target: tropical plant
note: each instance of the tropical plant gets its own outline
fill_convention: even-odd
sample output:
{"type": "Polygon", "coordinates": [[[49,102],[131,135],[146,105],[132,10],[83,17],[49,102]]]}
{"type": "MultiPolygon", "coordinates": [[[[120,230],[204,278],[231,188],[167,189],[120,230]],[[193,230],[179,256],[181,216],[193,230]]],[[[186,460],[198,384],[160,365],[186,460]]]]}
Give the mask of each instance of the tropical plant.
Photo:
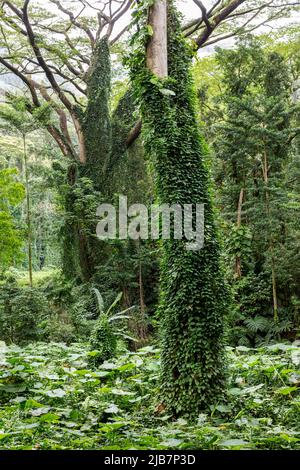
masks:
{"type": "Polygon", "coordinates": [[[114,301],[107,310],[105,310],[103,297],[98,289],[93,287],[92,290],[96,295],[98,311],[99,311],[99,317],[97,320],[90,339],[91,348],[95,351],[95,355],[91,357],[91,361],[96,365],[100,364],[104,361],[116,355],[117,347],[117,342],[118,338],[134,341],[137,341],[135,339],[127,334],[127,329],[122,322],[131,318],[127,313],[135,309],[135,306],[130,307],[117,313],[114,313],[115,308],[121,300],[123,294],[120,292],[114,301]]]}

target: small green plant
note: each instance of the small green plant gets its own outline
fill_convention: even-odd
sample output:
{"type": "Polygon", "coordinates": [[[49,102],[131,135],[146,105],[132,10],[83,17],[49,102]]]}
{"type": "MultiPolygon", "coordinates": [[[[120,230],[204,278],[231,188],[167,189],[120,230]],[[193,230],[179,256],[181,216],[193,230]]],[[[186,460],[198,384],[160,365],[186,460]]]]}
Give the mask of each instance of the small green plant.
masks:
{"type": "Polygon", "coordinates": [[[69,344],[76,340],[76,331],[74,325],[71,323],[63,320],[58,317],[60,315],[54,314],[41,323],[40,323],[39,327],[43,329],[43,336],[47,341],[60,342],[64,343],[69,344]]]}
{"type": "Polygon", "coordinates": [[[122,292],[118,294],[116,298],[109,308],[105,311],[103,298],[100,292],[97,288],[92,288],[92,290],[95,294],[97,299],[97,304],[99,313],[99,317],[92,332],[91,338],[90,340],[91,348],[97,352],[96,356],[91,356],[91,361],[94,365],[98,365],[110,358],[116,356],[118,338],[131,340],[132,341],[137,341],[126,333],[126,327],[119,323],[124,320],[128,320],[131,316],[125,315],[136,307],[133,306],[117,313],[113,314],[115,308],[122,298],[122,292]]]}

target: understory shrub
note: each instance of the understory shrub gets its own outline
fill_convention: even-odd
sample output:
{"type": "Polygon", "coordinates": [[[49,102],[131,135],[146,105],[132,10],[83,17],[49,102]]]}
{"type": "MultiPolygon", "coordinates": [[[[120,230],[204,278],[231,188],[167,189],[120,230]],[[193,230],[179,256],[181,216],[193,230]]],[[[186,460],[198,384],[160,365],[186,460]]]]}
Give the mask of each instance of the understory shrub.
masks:
{"type": "Polygon", "coordinates": [[[39,289],[33,288],[20,288],[15,284],[7,284],[0,287],[0,338],[8,343],[27,343],[35,340],[39,340],[43,334],[41,323],[49,314],[49,310],[48,303],[43,294],[39,289]]]}
{"type": "Polygon", "coordinates": [[[131,317],[127,314],[135,308],[134,306],[119,312],[114,313],[116,307],[121,300],[123,294],[120,292],[114,301],[107,310],[104,307],[104,301],[102,296],[98,289],[94,288],[92,290],[96,296],[99,315],[91,335],[90,344],[92,350],[90,358],[90,363],[96,366],[115,356],[117,352],[118,340],[122,341],[125,339],[132,341],[137,341],[126,333],[128,328],[124,321],[129,320],[131,317]]]}

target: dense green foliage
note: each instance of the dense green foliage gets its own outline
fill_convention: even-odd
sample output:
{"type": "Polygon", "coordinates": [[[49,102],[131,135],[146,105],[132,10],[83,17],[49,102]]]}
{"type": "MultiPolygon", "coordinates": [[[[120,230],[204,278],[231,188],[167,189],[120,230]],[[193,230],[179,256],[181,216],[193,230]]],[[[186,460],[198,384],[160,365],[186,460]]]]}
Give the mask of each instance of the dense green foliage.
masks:
{"type": "Polygon", "coordinates": [[[68,281],[56,271],[45,271],[34,272],[34,288],[28,287],[28,276],[26,272],[14,271],[4,276],[0,284],[0,337],[8,343],[25,344],[31,341],[62,341],[68,344],[76,340],[87,340],[93,330],[98,313],[96,300],[88,285],[81,285],[68,281]]]}
{"type": "Polygon", "coordinates": [[[199,92],[201,119],[208,123],[206,134],[215,153],[214,173],[217,186],[217,199],[222,211],[222,228],[225,238],[225,260],[228,278],[232,285],[235,299],[230,320],[230,341],[240,344],[252,345],[280,337],[294,337],[299,324],[297,301],[299,297],[299,201],[298,183],[299,167],[299,105],[293,91],[295,86],[294,81],[297,71],[296,63],[278,52],[275,46],[273,50],[266,49],[262,40],[249,37],[240,42],[235,50],[219,50],[215,62],[209,61],[210,72],[217,76],[212,83],[204,76],[199,92]],[[205,91],[210,86],[210,99],[205,91]],[[216,80],[219,84],[219,90],[215,85],[216,80]]]}
{"type": "MultiPolygon", "coordinates": [[[[31,263],[34,269],[42,268],[46,258],[49,264],[55,264],[59,258],[57,251],[58,245],[57,234],[60,223],[57,214],[57,208],[54,204],[55,196],[52,183],[53,173],[51,169],[51,162],[57,157],[57,153],[45,138],[42,121],[49,118],[49,109],[42,108],[46,114],[35,114],[31,117],[26,108],[27,102],[25,97],[12,96],[9,105],[0,105],[0,140],[1,150],[0,167],[3,174],[15,172],[18,176],[14,175],[15,185],[10,187],[9,179],[2,183],[7,186],[5,191],[9,191],[19,202],[13,212],[15,225],[22,229],[23,251],[26,239],[26,248],[27,256],[22,256],[22,265],[18,260],[16,247],[15,251],[16,255],[6,267],[13,265],[27,269],[29,264],[28,253],[30,235],[31,257],[31,263]]],[[[3,193],[0,198],[2,203],[9,203],[7,196],[3,193]]],[[[13,236],[7,237],[5,243],[9,243],[9,239],[13,240],[13,236]]]]}
{"type": "Polygon", "coordinates": [[[4,169],[0,171],[0,272],[4,270],[20,257],[22,244],[22,236],[13,218],[13,207],[21,203],[24,198],[24,186],[16,180],[17,170],[15,169],[4,169]]]}
{"type": "Polygon", "coordinates": [[[91,353],[84,344],[73,344],[69,347],[58,343],[36,343],[23,349],[14,346],[7,348],[0,345],[1,372],[0,377],[0,428],[1,449],[109,449],[113,450],[124,449],[264,449],[300,449],[299,406],[299,367],[300,351],[298,345],[277,344],[256,350],[243,347],[228,350],[230,362],[229,393],[227,402],[220,401],[206,411],[194,416],[194,422],[190,423],[181,418],[175,421],[167,414],[159,412],[156,399],[159,383],[160,367],[159,350],[152,347],[146,347],[134,353],[127,353],[116,359],[105,362],[96,370],[89,369],[88,363],[91,353]]]}
{"type": "MultiPolygon", "coordinates": [[[[18,1],[1,4],[0,48],[8,57],[0,59],[0,91],[4,101],[0,106],[0,449],[300,449],[299,407],[300,363],[299,337],[300,315],[300,185],[299,28],[293,26],[269,35],[243,35],[240,28],[233,33],[240,37],[231,49],[211,49],[209,55],[195,52],[192,35],[183,37],[183,20],[174,7],[182,2],[168,1],[168,78],[160,79],[149,70],[149,45],[155,30],[150,10],[156,0],[135,1],[131,27],[119,42],[112,39],[118,28],[108,17],[109,3],[97,17],[79,1],[67,2],[76,16],[69,15],[54,0],[56,12],[48,11],[47,2],[31,2],[28,10],[34,37],[27,41],[26,2],[18,1]],[[171,240],[99,240],[96,235],[98,205],[104,202],[117,206],[120,194],[128,197],[128,206],[140,202],[149,209],[152,204],[204,204],[204,247],[197,251],[187,251],[188,239],[174,240],[175,218],[171,215],[171,240]],[[41,56],[49,67],[40,65],[41,56]],[[126,53],[125,65],[120,59],[126,53]]],[[[230,35],[248,7],[256,20],[263,14],[252,1],[241,2],[241,9],[228,16],[207,41],[230,35]]],[[[275,18],[292,14],[295,8],[283,10],[274,10],[275,18]]],[[[214,26],[224,1],[208,20],[214,26]]],[[[274,6],[261,5],[266,17],[274,6]]],[[[204,20],[198,25],[203,32],[208,26],[204,20]]]]}
{"type": "Polygon", "coordinates": [[[89,281],[94,271],[95,263],[99,262],[99,250],[95,233],[96,219],[96,211],[98,206],[102,199],[101,193],[95,190],[94,183],[90,178],[78,176],[78,166],[73,164],[68,168],[69,181],[64,180],[64,184],[59,187],[61,209],[64,219],[64,223],[61,229],[61,234],[63,238],[63,269],[64,275],[70,279],[78,278],[83,282],[89,281]]]}
{"type": "Polygon", "coordinates": [[[117,351],[117,338],[123,338],[135,340],[122,331],[122,322],[124,330],[124,320],[127,320],[131,317],[127,314],[136,307],[132,307],[119,312],[115,313],[115,308],[119,304],[123,294],[120,292],[114,301],[107,309],[104,308],[104,301],[102,296],[98,289],[92,288],[97,298],[99,316],[93,329],[90,339],[91,349],[95,350],[96,354],[92,356],[91,363],[97,366],[101,364],[105,361],[116,355],[117,351]]]}
{"type": "Polygon", "coordinates": [[[0,326],[1,338],[9,344],[21,344],[27,342],[43,339],[44,334],[42,321],[46,319],[48,310],[47,309],[48,306],[41,292],[37,289],[29,289],[20,288],[14,284],[9,284],[0,287],[0,326]]]}
{"type": "Polygon", "coordinates": [[[117,340],[108,319],[107,315],[101,315],[99,319],[96,324],[91,336],[91,348],[98,351],[98,355],[93,358],[93,362],[98,365],[102,363],[106,360],[116,355],[117,345],[117,340]]]}

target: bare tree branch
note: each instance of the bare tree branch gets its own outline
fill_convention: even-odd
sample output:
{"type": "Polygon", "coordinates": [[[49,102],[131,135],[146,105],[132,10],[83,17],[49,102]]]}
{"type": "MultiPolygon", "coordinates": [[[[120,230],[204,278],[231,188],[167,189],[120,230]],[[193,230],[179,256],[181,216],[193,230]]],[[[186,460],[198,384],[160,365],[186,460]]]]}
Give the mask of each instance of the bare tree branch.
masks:
{"type": "Polygon", "coordinates": [[[41,106],[40,105],[38,97],[34,88],[30,82],[30,80],[24,75],[14,66],[6,61],[4,58],[0,57],[0,63],[13,73],[20,79],[22,80],[29,90],[31,94],[33,103],[37,107],[41,106]]]}
{"type": "Polygon", "coordinates": [[[211,24],[211,29],[210,29],[206,27],[204,31],[196,38],[195,42],[198,47],[199,48],[205,44],[211,34],[213,30],[215,30],[218,25],[242,4],[247,0],[233,0],[224,8],[213,17],[211,24]]]}
{"type": "Polygon", "coordinates": [[[73,110],[73,105],[64,94],[61,89],[54,76],[47,64],[36,41],[36,39],[29,20],[28,11],[28,7],[31,0],[25,0],[23,11],[23,18],[24,22],[27,32],[30,43],[35,54],[37,60],[39,64],[45,73],[45,74],[53,89],[57,94],[61,101],[72,114],[73,110]]]}
{"type": "Polygon", "coordinates": [[[207,11],[202,2],[203,1],[197,0],[193,0],[195,4],[199,7],[202,13],[202,19],[204,22],[206,26],[207,30],[211,30],[212,28],[212,27],[210,23],[207,15],[207,11]]]}
{"type": "Polygon", "coordinates": [[[68,129],[67,117],[65,112],[54,102],[48,93],[45,86],[33,80],[31,80],[32,85],[39,90],[44,100],[51,104],[51,106],[55,111],[58,114],[59,118],[61,131],[63,134],[67,143],[68,143],[69,147],[73,149],[73,154],[75,153],[73,147],[73,146],[68,129]]]}
{"type": "Polygon", "coordinates": [[[84,31],[87,35],[91,43],[92,47],[93,48],[95,44],[95,38],[93,34],[89,28],[77,20],[72,12],[63,7],[59,0],[49,0],[53,3],[58,7],[60,11],[61,11],[69,17],[72,24],[77,27],[84,31]]]}
{"type": "Polygon", "coordinates": [[[142,121],[139,119],[136,123],[135,125],[128,135],[126,142],[127,149],[128,148],[129,148],[139,136],[141,132],[142,128],[142,121]]]}
{"type": "MultiPolygon", "coordinates": [[[[34,110],[39,108],[41,105],[36,92],[34,82],[30,78],[26,77],[15,67],[9,63],[4,59],[0,57],[0,62],[9,70],[22,80],[29,90],[31,94],[33,104],[31,105],[27,102],[27,110],[33,115],[34,110]]],[[[54,124],[50,123],[46,125],[46,128],[55,140],[64,155],[76,159],[77,157],[71,142],[70,138],[66,139],[62,132],[59,131],[54,124]]],[[[61,114],[60,119],[61,128],[63,129],[64,123],[64,118],[61,114]]]]}

